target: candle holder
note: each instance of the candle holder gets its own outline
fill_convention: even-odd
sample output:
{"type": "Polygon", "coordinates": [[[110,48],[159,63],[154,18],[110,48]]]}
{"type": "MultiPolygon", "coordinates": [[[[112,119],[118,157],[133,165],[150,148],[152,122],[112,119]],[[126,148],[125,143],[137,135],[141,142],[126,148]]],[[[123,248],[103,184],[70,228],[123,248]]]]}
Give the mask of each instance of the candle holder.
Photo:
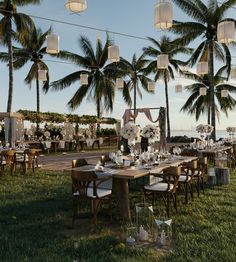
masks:
{"type": "Polygon", "coordinates": [[[138,237],[140,241],[151,241],[153,234],[154,218],[153,214],[153,210],[152,205],[151,205],[147,203],[139,203],[135,205],[136,225],[139,231],[138,232],[138,237]]]}
{"type": "Polygon", "coordinates": [[[154,231],[157,231],[153,234],[155,234],[157,244],[161,247],[163,248],[167,248],[171,246],[172,240],[172,219],[168,218],[166,212],[162,212],[156,219],[155,217],[155,226],[156,226],[154,231]]]}

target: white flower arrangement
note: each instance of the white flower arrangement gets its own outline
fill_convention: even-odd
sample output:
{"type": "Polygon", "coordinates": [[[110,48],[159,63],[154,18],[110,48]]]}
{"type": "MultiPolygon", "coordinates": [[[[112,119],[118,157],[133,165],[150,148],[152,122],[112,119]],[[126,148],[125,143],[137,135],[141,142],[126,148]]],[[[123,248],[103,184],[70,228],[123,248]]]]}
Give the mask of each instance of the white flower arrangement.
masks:
{"type": "Polygon", "coordinates": [[[141,135],[142,137],[156,139],[159,137],[160,130],[158,126],[150,125],[146,125],[143,129],[141,135]]]}
{"type": "Polygon", "coordinates": [[[227,126],[226,131],[230,133],[235,133],[236,129],[236,127],[228,127],[227,126]]]}
{"type": "Polygon", "coordinates": [[[27,129],[26,132],[27,137],[28,136],[32,136],[33,135],[33,131],[31,129],[27,129]]]}
{"type": "Polygon", "coordinates": [[[48,138],[49,138],[51,134],[50,133],[49,131],[45,131],[44,134],[45,137],[48,138]]]}
{"type": "Polygon", "coordinates": [[[130,139],[135,139],[137,137],[138,131],[139,130],[138,127],[133,124],[129,123],[128,123],[123,127],[121,129],[120,135],[124,138],[129,140],[130,139]]]}
{"type": "Polygon", "coordinates": [[[211,133],[214,129],[214,127],[210,125],[206,125],[200,124],[196,127],[196,131],[199,133],[211,133]]]}
{"type": "Polygon", "coordinates": [[[63,137],[66,136],[66,130],[64,129],[63,130],[62,129],[60,133],[63,137]]]}

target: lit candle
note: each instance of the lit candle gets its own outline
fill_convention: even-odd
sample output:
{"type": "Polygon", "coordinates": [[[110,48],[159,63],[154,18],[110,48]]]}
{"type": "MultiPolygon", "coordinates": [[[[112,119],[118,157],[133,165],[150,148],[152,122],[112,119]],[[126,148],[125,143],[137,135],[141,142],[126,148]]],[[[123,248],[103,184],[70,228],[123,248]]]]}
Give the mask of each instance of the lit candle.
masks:
{"type": "Polygon", "coordinates": [[[124,149],[124,145],[121,145],[120,148],[120,149],[123,153],[124,149]]]}

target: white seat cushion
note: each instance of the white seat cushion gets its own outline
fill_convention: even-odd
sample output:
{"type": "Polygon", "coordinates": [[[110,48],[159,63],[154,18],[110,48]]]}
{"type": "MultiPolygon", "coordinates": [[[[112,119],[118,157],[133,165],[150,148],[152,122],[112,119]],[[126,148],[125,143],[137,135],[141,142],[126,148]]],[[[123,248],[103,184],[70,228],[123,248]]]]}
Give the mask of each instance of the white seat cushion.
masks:
{"type": "MultiPolygon", "coordinates": [[[[97,194],[99,198],[101,198],[109,195],[113,192],[111,190],[107,189],[103,189],[97,188],[97,194]]],[[[87,191],[87,196],[90,197],[95,198],[97,197],[93,195],[93,188],[91,187],[89,187],[87,191]]],[[[79,192],[75,192],[77,193],[72,194],[76,196],[77,195],[79,195],[79,192]]]]}
{"type": "MultiPolygon", "coordinates": [[[[157,183],[150,185],[145,186],[143,187],[147,190],[155,191],[159,191],[163,192],[167,191],[168,187],[168,183],[164,183],[160,182],[158,183],[157,183]]],[[[172,190],[173,188],[173,184],[170,184],[170,189],[168,190],[172,190]]]]}
{"type": "Polygon", "coordinates": [[[180,175],[178,181],[181,182],[188,182],[192,179],[190,178],[192,177],[184,175],[180,175]]]}

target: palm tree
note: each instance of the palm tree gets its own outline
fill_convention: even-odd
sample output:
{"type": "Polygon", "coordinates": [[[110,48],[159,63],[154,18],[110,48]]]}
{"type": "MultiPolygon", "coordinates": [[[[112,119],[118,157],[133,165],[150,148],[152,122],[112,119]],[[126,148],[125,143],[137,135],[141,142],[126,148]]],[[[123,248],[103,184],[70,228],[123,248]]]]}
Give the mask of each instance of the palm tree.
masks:
{"type": "Polygon", "coordinates": [[[215,89],[214,80],[214,56],[221,60],[226,61],[228,75],[230,73],[230,69],[231,57],[228,47],[224,44],[217,42],[217,26],[219,22],[223,19],[226,13],[236,2],[236,0],[228,0],[220,5],[218,4],[217,0],[209,0],[207,6],[203,1],[199,0],[173,0],[174,3],[184,11],[187,15],[191,17],[194,21],[188,22],[184,22],[174,21],[174,26],[170,30],[175,33],[181,36],[184,44],[189,43],[199,37],[204,39],[196,49],[189,61],[189,65],[194,65],[198,61],[207,58],[209,68],[208,72],[209,82],[209,87],[211,106],[210,110],[211,116],[211,124],[214,128],[214,131],[212,133],[212,137],[215,141],[216,136],[215,123],[215,94],[214,87],[215,89]]]}
{"type": "MultiPolygon", "coordinates": [[[[14,33],[12,27],[13,22],[16,27],[16,31],[21,33],[22,38],[29,32],[31,27],[33,23],[32,19],[28,16],[22,13],[17,13],[17,6],[22,6],[32,4],[39,4],[42,0],[5,0],[0,2],[0,13],[3,17],[0,21],[0,30],[1,40],[3,44],[7,45],[9,58],[8,62],[9,70],[9,82],[8,93],[7,112],[12,112],[13,84],[13,57],[12,38],[14,33]]],[[[8,130],[8,136],[7,141],[11,144],[15,141],[12,141],[12,124],[10,120],[8,126],[6,126],[5,130],[8,130]]]]}
{"type": "Polygon", "coordinates": [[[155,74],[155,81],[161,79],[164,81],[165,89],[166,106],[167,126],[167,140],[170,140],[171,135],[170,126],[169,102],[168,86],[168,82],[175,79],[175,72],[181,72],[181,67],[187,64],[175,58],[175,56],[181,53],[184,54],[190,54],[191,49],[187,48],[183,46],[179,46],[179,39],[172,41],[168,36],[164,36],[158,41],[148,36],[148,38],[154,46],[147,47],[143,48],[144,54],[154,58],[154,60],[149,60],[149,64],[147,68],[146,67],[146,72],[155,74]],[[169,66],[165,69],[157,69],[157,56],[161,54],[167,54],[169,58],[169,66]]]}
{"type": "Polygon", "coordinates": [[[9,66],[9,89],[8,93],[7,112],[11,112],[12,105],[13,91],[13,55],[12,40],[13,32],[12,27],[12,23],[14,23],[16,27],[17,33],[18,31],[23,38],[29,31],[33,24],[33,22],[31,18],[25,14],[17,12],[17,6],[22,6],[32,4],[39,4],[42,0],[5,0],[0,2],[0,13],[3,17],[0,21],[0,35],[1,33],[3,43],[7,45],[9,58],[8,64],[9,66]]]}
{"type": "MultiPolygon", "coordinates": [[[[37,29],[34,27],[31,33],[24,36],[24,38],[19,38],[19,33],[17,33],[17,37],[22,46],[22,48],[13,47],[14,59],[13,65],[15,69],[19,69],[23,67],[28,61],[32,62],[32,65],[25,79],[25,83],[31,87],[32,81],[35,80],[36,82],[36,110],[38,114],[40,111],[40,94],[39,85],[38,70],[47,70],[47,80],[43,82],[43,90],[46,94],[49,88],[49,70],[47,64],[42,60],[43,56],[46,52],[46,47],[43,47],[46,41],[46,36],[52,32],[50,27],[44,34],[41,29],[37,29]]],[[[39,122],[37,122],[37,128],[39,128],[39,122]]],[[[0,57],[4,55],[0,54],[0,57]]]]}
{"type": "MultiPolygon", "coordinates": [[[[181,111],[186,112],[192,115],[195,115],[196,120],[198,121],[201,115],[207,114],[207,121],[210,125],[210,119],[211,99],[211,95],[209,85],[210,87],[209,79],[207,75],[201,76],[203,77],[190,73],[187,75],[191,78],[196,80],[196,82],[192,84],[184,87],[185,89],[191,93],[189,97],[181,109],[181,111]],[[207,91],[206,96],[199,96],[199,88],[204,87],[208,90],[207,91]]],[[[226,97],[222,98],[221,95],[221,90],[228,90],[229,93],[236,93],[236,86],[226,83],[227,77],[221,77],[222,73],[227,69],[226,65],[218,70],[214,77],[214,82],[215,86],[214,90],[215,104],[215,108],[218,119],[219,119],[220,110],[224,112],[227,117],[228,115],[228,111],[234,109],[236,105],[236,101],[230,94],[226,97]]]]}
{"type": "MultiPolygon", "coordinates": [[[[114,91],[116,75],[117,73],[115,68],[109,64],[107,64],[108,58],[108,48],[112,43],[107,36],[107,38],[104,47],[102,44],[101,40],[97,38],[96,46],[96,50],[93,50],[93,47],[90,41],[84,36],[79,36],[79,45],[81,49],[84,56],[73,53],[66,51],[60,51],[58,57],[65,60],[72,62],[82,69],[72,73],[59,80],[52,82],[50,86],[56,91],[65,89],[74,83],[80,80],[80,75],[84,73],[88,74],[88,85],[80,85],[75,93],[68,103],[69,108],[72,110],[76,109],[81,103],[85,97],[93,100],[96,104],[97,117],[100,118],[102,115],[103,108],[107,111],[112,111],[113,109],[114,91]]],[[[99,124],[98,127],[99,130],[99,124]]]]}
{"type": "MultiPolygon", "coordinates": [[[[131,62],[123,58],[121,58],[120,62],[116,65],[117,69],[118,69],[117,74],[126,78],[127,79],[124,84],[123,93],[123,97],[126,103],[130,106],[133,104],[134,111],[134,115],[137,108],[136,104],[137,92],[142,99],[142,92],[141,94],[140,83],[141,85],[145,91],[149,92],[148,89],[148,82],[151,81],[145,74],[144,71],[146,63],[147,65],[147,60],[144,59],[143,55],[142,55],[138,58],[137,59],[136,54],[134,54],[131,62]],[[130,91],[132,91],[133,89],[133,103],[130,95],[130,91]]],[[[134,123],[135,121],[135,116],[134,118],[134,123]]]]}

